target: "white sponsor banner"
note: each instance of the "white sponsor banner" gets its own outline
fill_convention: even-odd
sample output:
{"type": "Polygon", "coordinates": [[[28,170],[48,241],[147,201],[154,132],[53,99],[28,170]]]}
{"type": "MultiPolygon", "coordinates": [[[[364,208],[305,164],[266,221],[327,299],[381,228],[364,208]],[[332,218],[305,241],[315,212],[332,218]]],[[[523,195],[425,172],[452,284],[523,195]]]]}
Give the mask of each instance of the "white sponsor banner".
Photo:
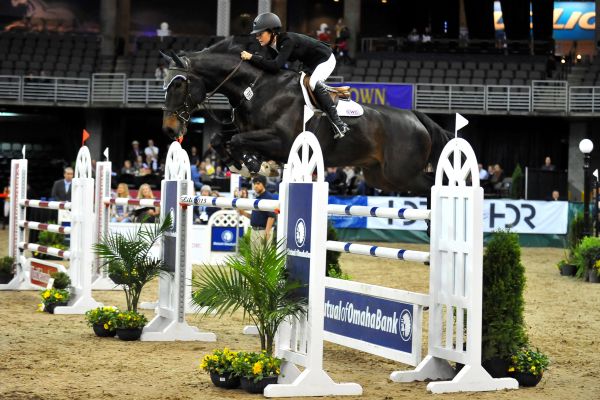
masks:
{"type": "MultiPolygon", "coordinates": [[[[492,200],[484,200],[483,220],[484,224],[484,232],[492,232],[496,230],[509,228],[512,232],[521,233],[544,234],[566,234],[568,223],[568,202],[562,201],[538,201],[496,199],[492,200]]],[[[381,197],[368,197],[368,206],[375,207],[408,208],[427,209],[426,198],[418,197],[381,197]]],[[[426,230],[426,224],[422,221],[415,221],[395,220],[380,218],[368,218],[366,226],[369,229],[426,230]]]]}

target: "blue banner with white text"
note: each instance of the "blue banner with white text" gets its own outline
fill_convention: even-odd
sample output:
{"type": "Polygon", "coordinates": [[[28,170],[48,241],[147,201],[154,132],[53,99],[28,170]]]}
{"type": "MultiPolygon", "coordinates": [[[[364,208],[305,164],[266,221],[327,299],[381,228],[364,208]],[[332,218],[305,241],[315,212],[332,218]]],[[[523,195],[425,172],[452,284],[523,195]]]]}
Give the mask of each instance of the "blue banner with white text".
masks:
{"type": "Polygon", "coordinates": [[[408,109],[412,109],[413,90],[413,86],[409,84],[395,84],[373,83],[345,83],[330,84],[333,86],[350,86],[351,99],[358,103],[368,105],[384,105],[397,108],[408,109]]]}

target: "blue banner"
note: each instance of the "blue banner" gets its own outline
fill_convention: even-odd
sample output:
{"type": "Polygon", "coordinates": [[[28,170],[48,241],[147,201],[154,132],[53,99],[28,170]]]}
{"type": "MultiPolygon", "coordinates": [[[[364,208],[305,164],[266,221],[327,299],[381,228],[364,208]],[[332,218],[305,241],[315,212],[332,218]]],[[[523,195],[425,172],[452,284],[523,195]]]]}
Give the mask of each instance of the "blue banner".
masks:
{"type": "MultiPolygon", "coordinates": [[[[595,2],[564,2],[554,2],[553,23],[553,36],[555,40],[595,40],[595,2]]],[[[494,18],[495,30],[499,32],[504,30],[504,24],[502,14],[501,5],[499,1],[494,1],[494,18]]],[[[534,22],[530,22],[532,28],[534,22]]]]}
{"type": "Polygon", "coordinates": [[[306,285],[296,293],[300,296],[308,298],[308,286],[310,278],[311,233],[312,221],[312,202],[313,188],[311,184],[303,183],[292,183],[289,185],[288,198],[288,222],[286,236],[287,240],[286,245],[288,251],[287,266],[290,279],[299,281],[306,285]]]}
{"type": "Polygon", "coordinates": [[[412,352],[414,305],[336,289],[326,288],[325,299],[325,310],[324,329],[329,332],[408,353],[412,352]]]}
{"type": "Polygon", "coordinates": [[[358,103],[368,105],[384,105],[404,109],[412,109],[413,86],[409,84],[396,84],[374,83],[344,83],[334,84],[331,86],[350,86],[351,99],[358,103]]]}
{"type": "MultiPolygon", "coordinates": [[[[330,215],[329,218],[335,228],[367,228],[367,217],[330,215]]],[[[351,206],[368,206],[368,197],[366,196],[343,197],[329,196],[328,204],[339,204],[351,206]]]]}
{"type": "Polygon", "coordinates": [[[235,252],[235,249],[238,237],[243,236],[243,228],[238,226],[238,235],[236,235],[236,231],[235,227],[214,227],[213,225],[211,232],[211,251],[226,252],[235,252]]]}

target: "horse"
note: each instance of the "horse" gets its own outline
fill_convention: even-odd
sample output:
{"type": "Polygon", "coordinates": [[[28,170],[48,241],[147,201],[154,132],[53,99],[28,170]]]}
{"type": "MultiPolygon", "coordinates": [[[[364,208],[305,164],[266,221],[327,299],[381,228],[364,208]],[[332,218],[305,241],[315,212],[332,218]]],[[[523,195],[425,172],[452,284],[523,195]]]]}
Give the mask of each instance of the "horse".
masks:
{"type": "MultiPolygon", "coordinates": [[[[228,166],[240,169],[242,163],[251,164],[255,158],[264,162],[271,160],[280,163],[286,162],[294,139],[303,129],[303,111],[305,102],[300,85],[300,76],[298,72],[287,70],[271,73],[265,72],[240,59],[242,48],[231,36],[201,51],[166,55],[169,65],[165,82],[166,96],[163,114],[163,131],[173,139],[181,140],[186,133],[190,115],[202,106],[207,107],[206,100],[215,93],[223,94],[232,106],[232,119],[237,129],[234,133],[218,133],[211,138],[212,146],[228,166]]],[[[434,183],[426,170],[429,164],[434,170],[443,147],[453,136],[420,111],[393,108],[381,105],[363,105],[364,113],[361,117],[342,117],[350,127],[350,132],[341,139],[334,139],[331,125],[327,119],[313,116],[307,125],[320,142],[326,167],[352,166],[361,168],[366,182],[369,186],[387,191],[426,194],[434,183]]]]}

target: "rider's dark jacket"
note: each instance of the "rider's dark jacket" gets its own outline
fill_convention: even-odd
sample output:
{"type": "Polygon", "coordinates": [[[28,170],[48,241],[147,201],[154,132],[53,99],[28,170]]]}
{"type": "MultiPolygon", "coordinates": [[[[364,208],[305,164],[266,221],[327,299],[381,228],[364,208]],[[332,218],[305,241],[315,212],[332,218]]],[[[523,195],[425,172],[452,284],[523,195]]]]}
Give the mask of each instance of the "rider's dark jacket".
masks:
{"type": "Polygon", "coordinates": [[[299,61],[303,64],[305,72],[312,73],[318,65],[328,60],[332,53],[332,49],[324,43],[305,35],[291,32],[287,32],[278,34],[276,42],[276,50],[267,45],[267,57],[259,54],[254,54],[250,60],[253,65],[270,72],[277,73],[287,62],[299,61]]]}

